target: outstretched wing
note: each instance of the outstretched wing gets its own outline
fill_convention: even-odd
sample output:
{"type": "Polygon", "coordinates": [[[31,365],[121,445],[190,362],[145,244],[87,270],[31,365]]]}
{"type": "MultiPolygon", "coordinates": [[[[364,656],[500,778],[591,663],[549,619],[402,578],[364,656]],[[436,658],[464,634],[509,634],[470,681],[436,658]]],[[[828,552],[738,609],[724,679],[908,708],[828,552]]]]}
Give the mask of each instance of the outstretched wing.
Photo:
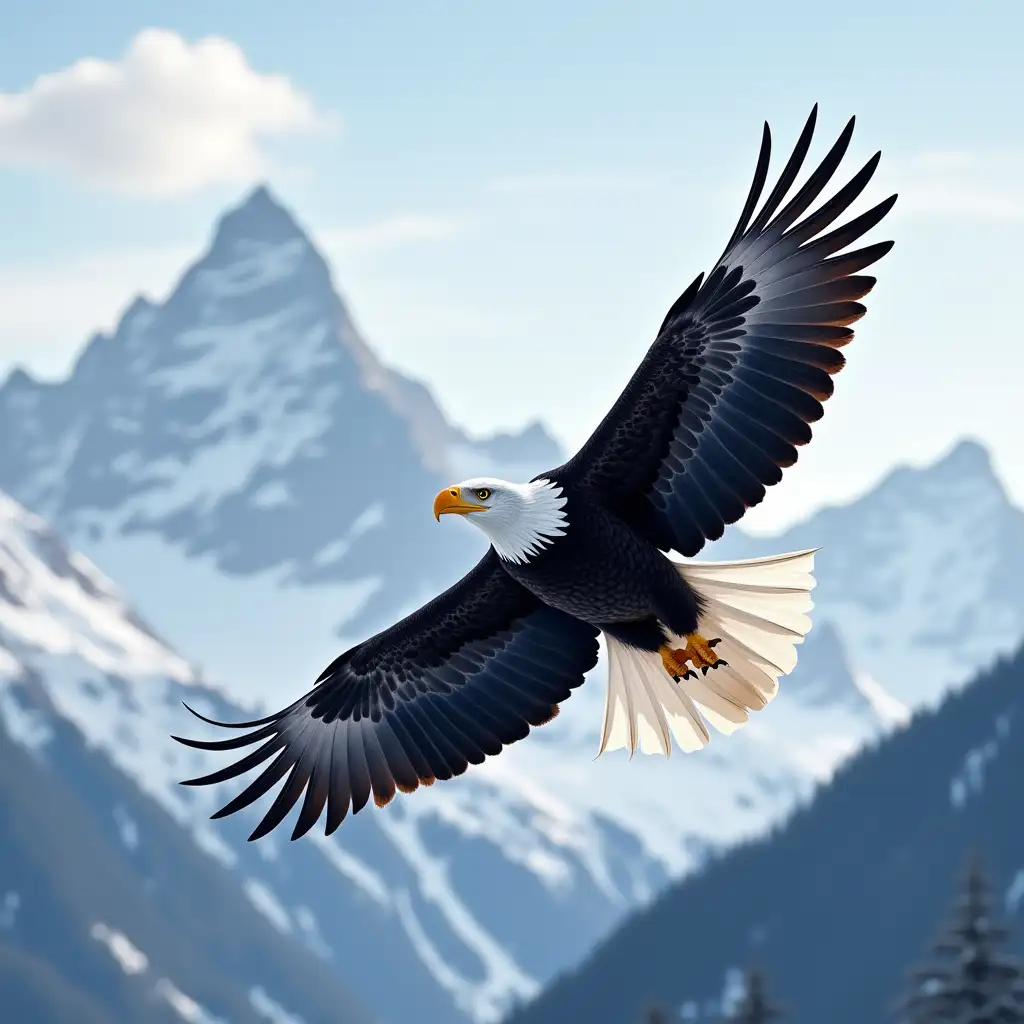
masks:
{"type": "Polygon", "coordinates": [[[797,459],[797,447],[811,440],[811,424],[823,415],[822,403],[833,393],[832,377],[846,362],[838,349],[853,338],[852,324],[866,312],[859,300],[871,290],[876,278],[858,274],[890,250],[890,241],[834,256],[878,223],[894,204],[896,195],[826,234],[822,234],[862,192],[878,166],[879,152],[831,198],[804,216],[832,178],[848,147],[854,124],[852,117],[834,146],[793,197],[780,209],[802,166],[812,138],[817,111],[815,106],[777,183],[757,215],[753,216],[767,178],[772,136],[766,123],[754,180],[735,231],[706,282],[701,274],[670,309],[652,346],[613,408],[573,459],[544,476],[581,484],[660,548],[692,556],[755,505],[797,459]]]}
{"type": "Polygon", "coordinates": [[[188,746],[209,750],[234,750],[261,742],[261,746],[234,764],[184,785],[216,784],[238,776],[275,757],[272,763],[238,795],[212,817],[220,818],[246,807],[287,776],[278,795],[249,839],[257,839],[274,829],[305,793],[291,839],[306,834],[327,807],[326,834],[332,834],[350,810],[357,814],[372,794],[378,807],[389,803],[398,788],[404,792],[458,775],[552,718],[598,659],[597,629],[543,604],[509,576],[492,550],[458,583],[403,620],[340,656],[322,673],[313,690],[286,709],[262,720],[233,724],[202,720],[232,728],[253,728],[243,736],[215,742],[173,737],[188,746]]]}

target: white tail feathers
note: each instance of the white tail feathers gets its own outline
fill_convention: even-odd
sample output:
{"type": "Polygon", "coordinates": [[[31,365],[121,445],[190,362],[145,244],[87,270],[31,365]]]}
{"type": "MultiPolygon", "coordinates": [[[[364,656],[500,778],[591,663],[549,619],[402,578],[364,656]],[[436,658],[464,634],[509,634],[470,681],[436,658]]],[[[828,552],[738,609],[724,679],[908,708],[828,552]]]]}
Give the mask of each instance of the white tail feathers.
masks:
{"type": "MultiPolygon", "coordinates": [[[[745,561],[680,564],[677,570],[703,600],[705,608],[696,629],[705,639],[721,638],[713,650],[728,664],[675,682],[667,672],[659,654],[635,649],[606,636],[609,662],[608,691],[599,753],[625,747],[634,752],[671,754],[671,736],[685,752],[700,749],[710,741],[706,721],[726,735],[746,723],[750,712],[765,707],[778,692],[778,678],[791,672],[797,663],[797,647],[811,627],[814,549],[745,561]]],[[[675,637],[672,645],[685,648],[685,638],[675,637]]]]}

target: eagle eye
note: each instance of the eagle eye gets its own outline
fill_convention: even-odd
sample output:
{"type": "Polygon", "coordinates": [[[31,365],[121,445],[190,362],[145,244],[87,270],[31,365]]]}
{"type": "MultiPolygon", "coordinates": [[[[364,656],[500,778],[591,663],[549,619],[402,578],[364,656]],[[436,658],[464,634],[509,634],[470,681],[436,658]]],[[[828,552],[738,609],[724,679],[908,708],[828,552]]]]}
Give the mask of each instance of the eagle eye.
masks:
{"type": "Polygon", "coordinates": [[[482,488],[475,491],[475,495],[478,500],[483,501],[487,500],[491,496],[491,491],[486,488],[482,488]]]}

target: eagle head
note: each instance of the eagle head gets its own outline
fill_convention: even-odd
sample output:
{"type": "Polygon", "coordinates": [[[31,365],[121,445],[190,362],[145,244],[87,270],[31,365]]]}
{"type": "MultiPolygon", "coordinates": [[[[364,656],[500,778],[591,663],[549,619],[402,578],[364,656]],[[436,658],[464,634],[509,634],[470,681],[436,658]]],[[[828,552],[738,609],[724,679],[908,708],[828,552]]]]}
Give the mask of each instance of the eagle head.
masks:
{"type": "Polygon", "coordinates": [[[566,501],[559,486],[545,479],[519,484],[488,477],[477,477],[442,489],[435,498],[433,509],[436,520],[444,514],[460,515],[477,527],[487,536],[499,556],[508,561],[519,563],[525,562],[567,529],[568,521],[564,508],[566,501]]]}

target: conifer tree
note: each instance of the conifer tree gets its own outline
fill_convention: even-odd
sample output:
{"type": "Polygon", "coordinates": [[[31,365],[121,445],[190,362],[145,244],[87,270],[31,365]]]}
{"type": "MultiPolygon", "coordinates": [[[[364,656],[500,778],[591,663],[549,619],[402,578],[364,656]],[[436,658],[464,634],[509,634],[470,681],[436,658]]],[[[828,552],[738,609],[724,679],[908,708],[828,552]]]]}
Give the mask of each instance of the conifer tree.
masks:
{"type": "Polygon", "coordinates": [[[738,1002],[727,1019],[730,1024],[768,1024],[782,1017],[782,1010],[769,998],[763,973],[759,968],[753,967],[747,970],[744,979],[744,995],[738,1002]]]}
{"type": "Polygon", "coordinates": [[[993,919],[986,878],[980,858],[976,856],[969,862],[962,893],[956,902],[953,916],[931,948],[939,956],[937,961],[912,970],[912,989],[899,1005],[908,1024],[1024,1024],[1024,962],[998,950],[1008,937],[1008,930],[993,919]]]}

